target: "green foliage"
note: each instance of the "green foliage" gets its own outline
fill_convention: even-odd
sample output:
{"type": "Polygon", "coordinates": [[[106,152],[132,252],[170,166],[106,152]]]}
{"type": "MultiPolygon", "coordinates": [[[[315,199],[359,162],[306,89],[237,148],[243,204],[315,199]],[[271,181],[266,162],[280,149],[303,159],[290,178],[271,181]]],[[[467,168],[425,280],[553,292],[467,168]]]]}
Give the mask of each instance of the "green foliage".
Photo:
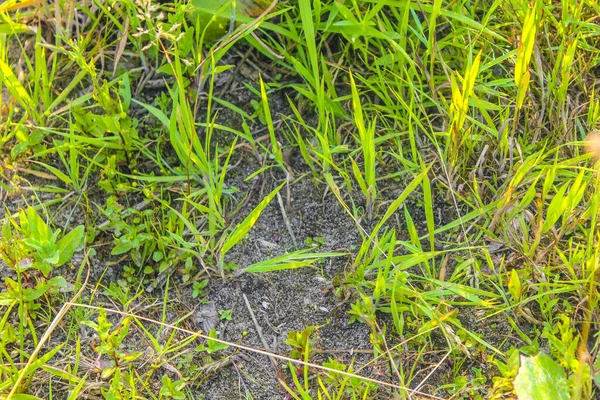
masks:
{"type": "Polygon", "coordinates": [[[84,226],[79,226],[62,236],[60,229],[53,230],[32,206],[25,210],[21,210],[16,217],[9,216],[4,220],[0,242],[0,259],[6,268],[12,270],[14,275],[5,276],[0,295],[0,306],[3,310],[0,326],[2,337],[0,344],[0,361],[13,367],[3,369],[2,380],[0,384],[0,394],[7,391],[22,392],[26,390],[37,370],[46,366],[63,345],[57,345],[30,363],[26,370],[20,370],[30,357],[24,348],[32,337],[37,345],[38,339],[34,321],[43,320],[47,325],[52,316],[47,314],[45,308],[51,306],[61,291],[69,291],[69,285],[63,276],[50,277],[55,269],[68,263],[84,240],[84,226]],[[19,384],[15,383],[20,376],[19,384]],[[15,349],[22,350],[15,353],[15,349]]]}
{"type": "MultiPolygon", "coordinates": [[[[551,326],[548,322],[544,324],[543,336],[547,339],[550,345],[554,358],[559,361],[560,365],[566,372],[568,387],[571,388],[571,394],[567,393],[570,398],[579,386],[582,391],[588,395],[591,393],[591,384],[592,378],[590,365],[581,359],[579,352],[579,342],[581,339],[574,328],[572,327],[570,318],[566,315],[562,314],[555,317],[555,324],[551,326]]],[[[551,370],[555,371],[556,369],[553,365],[551,370]]],[[[548,360],[544,362],[550,364],[548,360]]]]}
{"type": "MultiPolygon", "coordinates": [[[[197,352],[207,352],[208,354],[212,354],[228,348],[230,347],[227,344],[218,342],[214,340],[207,339],[205,344],[199,346],[195,348],[197,352]]],[[[213,339],[217,339],[217,334],[216,329],[212,328],[208,334],[209,337],[213,339]]]]}
{"type": "Polygon", "coordinates": [[[134,282],[139,269],[143,274],[141,280],[145,284],[155,285],[157,275],[165,274],[179,266],[185,282],[189,281],[195,274],[194,257],[198,255],[195,243],[185,240],[182,236],[186,228],[181,219],[182,214],[171,208],[164,210],[155,207],[139,211],[135,208],[124,208],[118,201],[117,196],[109,196],[103,213],[108,219],[108,223],[103,226],[104,230],[112,232],[114,239],[114,246],[111,251],[112,255],[119,256],[127,253],[137,268],[123,277],[134,282]]]}
{"type": "Polygon", "coordinates": [[[219,310],[219,319],[222,320],[227,321],[231,321],[232,319],[232,310],[230,309],[228,310],[219,310]]]}
{"type": "Polygon", "coordinates": [[[159,391],[160,398],[173,399],[185,399],[186,397],[185,393],[182,390],[186,383],[182,380],[172,381],[168,375],[163,375],[162,380],[162,386],[160,392],[159,391]]]}
{"type": "MultiPolygon", "coordinates": [[[[323,380],[329,387],[333,387],[338,393],[337,395],[328,391],[323,384],[320,385],[325,395],[334,398],[334,396],[341,396],[345,395],[354,398],[364,398],[377,389],[377,384],[371,382],[367,382],[357,377],[350,377],[334,372],[328,371],[323,380]]],[[[348,366],[329,357],[328,361],[321,364],[325,367],[336,370],[351,373],[353,373],[353,365],[348,366]]]]}
{"type": "Polygon", "coordinates": [[[290,357],[298,359],[310,358],[314,354],[313,351],[314,351],[313,347],[315,340],[310,337],[315,330],[315,326],[309,326],[300,332],[296,332],[292,331],[288,332],[287,337],[285,343],[293,347],[290,353],[290,357]]]}
{"type": "Polygon", "coordinates": [[[513,382],[518,373],[520,365],[520,355],[518,349],[512,347],[508,353],[508,356],[505,363],[501,360],[497,359],[494,360],[494,364],[500,373],[500,376],[496,376],[492,378],[493,383],[492,394],[491,398],[495,399],[498,398],[502,398],[503,394],[513,392],[513,382]]]}
{"type": "Polygon", "coordinates": [[[535,400],[548,399],[569,399],[570,397],[567,389],[566,380],[564,369],[546,354],[541,353],[533,357],[522,357],[519,371],[514,382],[515,391],[519,399],[535,400]]]}
{"type": "Polygon", "coordinates": [[[333,257],[337,257],[345,255],[344,253],[311,253],[309,248],[288,253],[282,256],[272,258],[250,265],[239,270],[239,273],[245,272],[254,273],[271,272],[281,270],[302,268],[313,264],[318,261],[333,257]]]}
{"type": "Polygon", "coordinates": [[[193,284],[193,288],[192,297],[195,298],[200,298],[200,300],[203,300],[206,294],[205,295],[204,289],[208,283],[208,279],[204,279],[204,280],[194,282],[193,284]]]}
{"type": "MultiPolygon", "coordinates": [[[[57,0],[51,4],[11,0],[0,5],[0,198],[5,203],[0,256],[8,268],[0,293],[0,393],[7,394],[20,371],[24,377],[12,398],[27,398],[42,384],[52,398],[76,398],[82,394],[112,399],[185,398],[187,389],[224,367],[211,357],[227,346],[210,339],[195,352],[186,347],[194,340],[160,324],[186,325],[192,313],[180,296],[209,304],[206,289],[210,279],[268,272],[268,281],[301,267],[319,265],[327,282],[323,297],[335,293],[335,312],[367,325],[373,354],[368,371],[331,358],[322,365],[332,370],[293,366],[281,384],[294,399],[409,398],[419,394],[366,382],[355,375],[381,371],[394,382],[442,397],[468,398],[547,395],[577,399],[597,397],[600,367],[594,324],[598,319],[598,213],[600,198],[594,145],[580,141],[600,127],[598,3],[591,1],[470,1],[313,0],[279,1],[269,14],[258,18],[272,3],[266,0],[78,1],[57,0]],[[101,265],[109,282],[90,282],[80,302],[94,304],[108,299],[130,311],[158,318],[152,322],[130,317],[116,325],[103,313],[93,322],[89,310],[77,306],[62,320],[52,321],[63,295],[79,288],[84,273],[57,275],[84,242],[99,250],[89,277],[94,280],[101,265]],[[334,201],[349,217],[338,222],[349,239],[328,240],[343,231],[319,232],[309,219],[318,213],[292,207],[305,178],[323,193],[323,212],[330,223],[334,201]],[[280,237],[295,231],[309,236],[302,251],[278,238],[275,256],[249,262],[232,257],[253,228],[280,237]],[[86,348],[78,332],[81,320],[98,332],[99,344],[95,343],[106,379],[99,379],[79,365],[86,348]],[[256,222],[285,185],[289,207],[279,203],[287,226],[261,226],[256,222]],[[134,369],[133,325],[148,347],[148,360],[134,369]],[[37,204],[53,213],[47,219],[32,208],[10,215],[19,204],[37,204]],[[30,370],[19,371],[38,345],[51,349],[35,358],[30,370]],[[86,221],[62,233],[50,221],[86,221]],[[164,290],[161,314],[155,311],[157,287],[164,290]],[[67,364],[50,365],[59,350],[67,364]],[[452,365],[444,383],[435,378],[452,365]]],[[[288,336],[294,358],[307,362],[316,352],[312,327],[288,336]]],[[[222,310],[214,317],[226,325],[232,310],[222,310]]]]}
{"type": "Polygon", "coordinates": [[[4,282],[8,291],[2,295],[2,304],[7,305],[20,300],[24,301],[33,307],[33,302],[48,293],[66,287],[66,281],[60,276],[47,279],[54,269],[63,265],[70,261],[74,253],[83,241],[84,237],[84,226],[79,226],[60,237],[61,230],[52,230],[34,208],[30,207],[26,210],[21,210],[18,216],[18,220],[10,218],[5,219],[2,229],[2,239],[0,243],[0,258],[7,266],[18,274],[19,281],[6,277],[4,282]],[[20,279],[26,279],[29,284],[24,286],[20,279]]]}
{"type": "Polygon", "coordinates": [[[140,352],[128,352],[123,349],[123,342],[128,334],[131,322],[131,318],[126,318],[117,326],[113,328],[114,325],[108,318],[105,310],[101,309],[98,315],[97,322],[89,320],[81,322],[85,325],[93,329],[99,337],[100,343],[94,349],[99,355],[108,355],[111,359],[111,364],[102,370],[102,376],[105,378],[111,377],[116,371],[123,367],[123,364],[130,363],[138,358],[143,354],[140,352]]]}
{"type": "Polygon", "coordinates": [[[307,237],[304,241],[305,244],[307,248],[318,248],[325,245],[325,238],[323,237],[307,237]]]}
{"type": "Polygon", "coordinates": [[[258,17],[270,4],[270,0],[239,0],[235,1],[231,0],[192,0],[191,3],[195,9],[190,18],[193,25],[198,27],[204,38],[209,41],[218,39],[226,35],[236,21],[237,20],[248,20],[248,17],[258,17]]]}
{"type": "Polygon", "coordinates": [[[220,247],[219,269],[223,274],[223,268],[224,258],[227,252],[234,246],[239,243],[255,224],[260,216],[265,207],[269,204],[279,191],[283,187],[285,183],[283,183],[266,196],[250,213],[246,218],[232,229],[233,230],[223,237],[220,247]]]}

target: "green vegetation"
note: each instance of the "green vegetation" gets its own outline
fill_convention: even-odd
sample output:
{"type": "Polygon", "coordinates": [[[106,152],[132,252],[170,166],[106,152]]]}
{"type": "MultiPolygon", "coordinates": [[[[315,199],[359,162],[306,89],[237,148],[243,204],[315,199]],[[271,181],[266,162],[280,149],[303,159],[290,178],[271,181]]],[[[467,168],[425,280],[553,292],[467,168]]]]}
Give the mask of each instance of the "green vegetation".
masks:
{"type": "Polygon", "coordinates": [[[595,0],[217,0],[54,0],[7,0],[0,4],[0,198],[2,202],[0,250],[0,399],[75,399],[81,396],[110,399],[265,398],[324,399],[456,398],[592,399],[600,392],[599,288],[600,130],[600,6],[595,0]]]}

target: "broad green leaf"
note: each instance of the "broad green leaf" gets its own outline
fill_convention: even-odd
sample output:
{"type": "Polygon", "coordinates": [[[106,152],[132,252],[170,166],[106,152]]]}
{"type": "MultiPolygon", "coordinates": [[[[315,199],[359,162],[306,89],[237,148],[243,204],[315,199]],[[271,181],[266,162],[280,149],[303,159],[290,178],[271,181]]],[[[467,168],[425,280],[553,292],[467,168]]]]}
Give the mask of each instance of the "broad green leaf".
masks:
{"type": "Polygon", "coordinates": [[[129,109],[132,97],[131,94],[131,90],[130,81],[127,73],[123,75],[123,76],[120,89],[120,93],[123,98],[123,108],[126,113],[129,109]]]}
{"type": "Polygon", "coordinates": [[[511,275],[508,284],[508,288],[515,301],[520,301],[522,290],[521,281],[516,269],[512,269],[511,271],[511,275]]]}
{"type": "Polygon", "coordinates": [[[12,230],[10,224],[10,219],[6,218],[2,227],[2,237],[6,242],[10,241],[11,237],[12,237],[12,230]]]}
{"type": "Polygon", "coordinates": [[[0,306],[8,306],[12,304],[17,301],[16,295],[9,292],[3,292],[5,293],[0,293],[0,306]]]}
{"type": "Polygon", "coordinates": [[[130,241],[125,241],[127,242],[122,242],[116,245],[111,252],[111,255],[120,255],[126,253],[131,250],[132,246],[133,248],[133,243],[130,241]]]}
{"type": "MultiPolygon", "coordinates": [[[[206,349],[209,354],[211,354],[221,350],[227,349],[229,346],[228,344],[222,343],[212,340],[208,339],[207,341],[207,345],[206,349]]],[[[211,329],[208,336],[212,338],[217,339],[217,335],[216,330],[214,327],[213,329],[211,329]]]]}
{"type": "Polygon", "coordinates": [[[521,356],[521,364],[518,374],[514,381],[514,387],[519,400],[567,400],[570,398],[566,376],[564,369],[548,355],[541,353],[533,357],[521,356]]]}
{"type": "Polygon", "coordinates": [[[46,283],[40,283],[34,288],[29,288],[23,289],[23,300],[27,301],[28,302],[33,301],[41,297],[42,296],[49,290],[50,286],[46,283]]]}
{"type": "Polygon", "coordinates": [[[565,199],[565,194],[568,188],[568,184],[564,184],[558,191],[554,196],[548,208],[546,218],[543,225],[542,229],[542,233],[547,233],[563,214],[564,210],[567,205],[567,199],[565,199]]]}
{"type": "Polygon", "coordinates": [[[350,159],[352,167],[352,168],[355,178],[357,181],[362,191],[366,198],[368,195],[368,193],[366,184],[362,174],[357,164],[351,156],[350,159]]]}
{"type": "Polygon", "coordinates": [[[48,240],[51,238],[52,234],[49,228],[43,219],[39,215],[36,210],[32,207],[28,207],[27,212],[27,223],[29,231],[32,237],[38,241],[43,240],[48,240]]]}
{"type": "Polygon", "coordinates": [[[64,264],[70,260],[78,246],[82,243],[84,236],[84,226],[80,225],[65,235],[62,239],[58,241],[57,246],[60,253],[58,261],[56,265],[60,266],[64,264]]]}
{"type": "Polygon", "coordinates": [[[215,40],[226,35],[230,27],[230,23],[247,18],[255,18],[262,14],[267,7],[271,4],[270,0],[233,0],[192,0],[192,4],[196,10],[192,14],[192,24],[198,23],[207,40],[215,40]]]}

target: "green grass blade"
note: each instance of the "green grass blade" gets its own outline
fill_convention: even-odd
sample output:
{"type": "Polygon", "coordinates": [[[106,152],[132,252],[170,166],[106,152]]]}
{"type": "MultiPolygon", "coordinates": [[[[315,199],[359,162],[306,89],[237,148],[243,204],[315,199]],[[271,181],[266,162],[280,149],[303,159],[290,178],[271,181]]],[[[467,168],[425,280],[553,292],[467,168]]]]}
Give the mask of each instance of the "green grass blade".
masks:
{"type": "Polygon", "coordinates": [[[243,238],[250,230],[254,226],[264,209],[276,195],[285,184],[284,182],[265,197],[243,221],[234,228],[230,234],[228,234],[221,248],[220,255],[221,253],[221,258],[234,246],[242,240],[243,238]]]}

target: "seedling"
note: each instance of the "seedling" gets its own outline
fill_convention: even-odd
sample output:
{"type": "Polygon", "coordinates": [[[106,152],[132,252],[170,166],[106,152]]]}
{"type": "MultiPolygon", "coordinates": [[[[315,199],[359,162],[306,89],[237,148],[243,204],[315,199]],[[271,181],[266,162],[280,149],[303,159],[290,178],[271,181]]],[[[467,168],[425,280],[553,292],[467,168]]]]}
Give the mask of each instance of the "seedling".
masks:
{"type": "Polygon", "coordinates": [[[81,322],[85,325],[93,329],[98,334],[100,343],[94,349],[99,355],[106,355],[110,357],[112,361],[111,365],[102,369],[102,376],[106,378],[110,377],[117,370],[121,369],[126,363],[131,362],[140,357],[144,353],[138,352],[128,352],[123,349],[122,344],[128,333],[131,321],[129,318],[124,319],[117,327],[113,328],[113,323],[108,320],[106,312],[104,309],[99,311],[97,322],[89,320],[81,322]]]}
{"type": "Polygon", "coordinates": [[[226,310],[219,310],[219,316],[220,320],[229,321],[233,320],[232,319],[232,310],[230,309],[226,310]]]}
{"type": "MultiPolygon", "coordinates": [[[[229,347],[227,344],[218,342],[210,339],[207,339],[206,343],[196,347],[196,351],[201,352],[205,351],[209,354],[215,353],[219,351],[227,349],[229,347]]],[[[212,328],[208,334],[209,338],[217,339],[217,333],[215,328],[212,328]]]]}
{"type": "Polygon", "coordinates": [[[4,297],[3,302],[8,305],[14,302],[25,302],[32,310],[38,307],[33,303],[43,296],[60,288],[66,287],[66,281],[59,276],[48,279],[54,269],[63,265],[70,261],[76,250],[83,241],[84,226],[79,226],[60,238],[61,230],[53,231],[41,217],[33,207],[19,211],[18,220],[9,217],[5,221],[2,228],[2,239],[0,243],[0,257],[4,263],[16,273],[17,277],[16,281],[9,277],[5,277],[5,284],[8,291],[4,297]]]}

